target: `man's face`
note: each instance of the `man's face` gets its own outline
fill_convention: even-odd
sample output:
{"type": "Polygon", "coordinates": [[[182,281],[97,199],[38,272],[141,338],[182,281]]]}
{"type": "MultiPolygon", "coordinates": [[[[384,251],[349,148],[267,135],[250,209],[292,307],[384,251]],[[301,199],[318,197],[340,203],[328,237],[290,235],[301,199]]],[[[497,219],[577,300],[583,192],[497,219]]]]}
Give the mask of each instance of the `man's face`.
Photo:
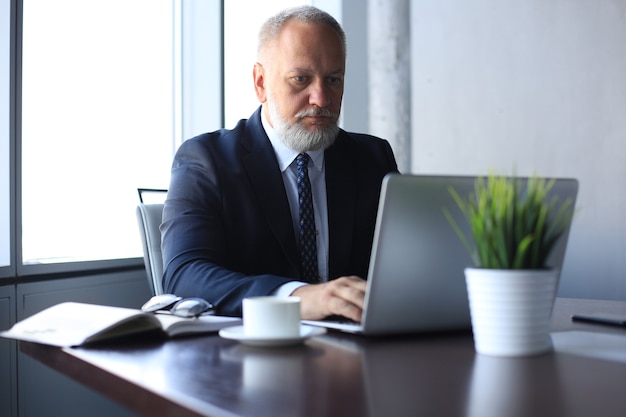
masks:
{"type": "Polygon", "coordinates": [[[264,64],[256,64],[255,69],[255,86],[259,100],[265,104],[266,116],[273,127],[288,140],[296,135],[295,143],[287,143],[296,150],[300,151],[324,149],[332,143],[338,131],[337,124],[340,112],[344,85],[345,57],[340,37],[329,27],[322,24],[311,24],[294,21],[290,21],[285,25],[278,38],[267,50],[263,57],[264,64]]]}

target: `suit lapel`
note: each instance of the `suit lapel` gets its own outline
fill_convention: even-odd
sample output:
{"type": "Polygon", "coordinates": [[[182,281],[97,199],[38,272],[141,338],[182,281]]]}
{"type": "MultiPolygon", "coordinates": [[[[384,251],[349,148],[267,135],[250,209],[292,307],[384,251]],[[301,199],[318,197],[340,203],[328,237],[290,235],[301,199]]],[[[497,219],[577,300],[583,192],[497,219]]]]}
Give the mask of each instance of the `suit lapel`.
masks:
{"type": "Polygon", "coordinates": [[[259,110],[249,120],[245,136],[242,142],[244,149],[242,160],[244,168],[267,221],[277,240],[281,245],[293,271],[294,277],[299,275],[299,256],[297,250],[295,236],[291,219],[291,214],[280,169],[270,142],[261,124],[259,110]],[[272,166],[276,169],[267,169],[272,166]]]}
{"type": "Polygon", "coordinates": [[[327,194],[329,241],[329,279],[337,278],[339,271],[345,271],[349,265],[354,231],[354,218],[356,199],[356,164],[345,144],[345,134],[341,132],[334,145],[325,151],[326,184],[327,194]]]}

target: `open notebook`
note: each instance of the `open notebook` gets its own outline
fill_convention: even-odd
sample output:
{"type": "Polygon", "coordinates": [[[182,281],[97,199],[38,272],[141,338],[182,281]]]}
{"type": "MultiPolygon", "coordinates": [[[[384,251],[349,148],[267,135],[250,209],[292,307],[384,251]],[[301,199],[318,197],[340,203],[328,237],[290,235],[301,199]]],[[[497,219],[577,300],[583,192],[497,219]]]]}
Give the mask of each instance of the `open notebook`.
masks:
{"type": "MultiPolygon", "coordinates": [[[[368,283],[362,323],[345,323],[327,320],[317,321],[303,321],[303,323],[356,333],[372,335],[429,332],[470,328],[471,324],[463,269],[472,265],[471,258],[444,215],[444,206],[448,209],[467,233],[466,223],[451,196],[448,187],[452,187],[462,196],[471,194],[476,177],[409,175],[390,174],[383,180],[368,277],[368,283]]],[[[574,207],[579,183],[574,179],[557,179],[551,193],[562,199],[571,198],[574,207]]],[[[549,265],[560,270],[563,262],[569,233],[568,229],[557,244],[549,260],[549,265]]]]}
{"type": "Polygon", "coordinates": [[[172,315],[144,312],[137,309],[73,302],[64,302],[45,309],[14,324],[11,329],[0,332],[0,336],[9,338],[65,347],[78,346],[145,332],[156,331],[170,337],[212,332],[216,332],[222,328],[241,324],[241,318],[218,316],[202,316],[194,318],[185,318],[172,315]]]}

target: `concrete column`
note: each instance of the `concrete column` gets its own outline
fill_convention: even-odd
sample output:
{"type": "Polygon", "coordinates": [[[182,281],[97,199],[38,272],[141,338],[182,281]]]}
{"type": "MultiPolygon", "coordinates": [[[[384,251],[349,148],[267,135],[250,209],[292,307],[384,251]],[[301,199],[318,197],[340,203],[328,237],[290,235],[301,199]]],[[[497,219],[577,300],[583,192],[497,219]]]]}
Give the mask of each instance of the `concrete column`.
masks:
{"type": "Polygon", "coordinates": [[[396,156],[399,169],[402,173],[409,173],[411,168],[411,101],[410,68],[410,0],[368,0],[368,59],[369,81],[369,130],[372,134],[389,140],[396,156]]]}

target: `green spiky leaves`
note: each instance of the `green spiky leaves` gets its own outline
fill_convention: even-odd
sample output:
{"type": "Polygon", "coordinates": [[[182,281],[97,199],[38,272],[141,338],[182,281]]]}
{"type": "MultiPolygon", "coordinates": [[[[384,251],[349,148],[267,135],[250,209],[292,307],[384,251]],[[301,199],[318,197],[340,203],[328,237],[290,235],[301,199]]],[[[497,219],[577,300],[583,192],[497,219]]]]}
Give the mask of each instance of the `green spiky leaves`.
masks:
{"type": "Polygon", "coordinates": [[[461,197],[451,186],[449,190],[457,205],[470,226],[471,236],[465,235],[448,210],[444,207],[444,213],[455,231],[471,255],[476,267],[502,269],[540,269],[546,267],[546,262],[558,239],[567,229],[572,220],[573,212],[571,198],[559,204],[558,196],[548,196],[556,180],[536,177],[528,178],[525,188],[521,179],[513,177],[498,176],[492,174],[485,178],[481,177],[476,180],[473,193],[466,198],[461,197]]]}

